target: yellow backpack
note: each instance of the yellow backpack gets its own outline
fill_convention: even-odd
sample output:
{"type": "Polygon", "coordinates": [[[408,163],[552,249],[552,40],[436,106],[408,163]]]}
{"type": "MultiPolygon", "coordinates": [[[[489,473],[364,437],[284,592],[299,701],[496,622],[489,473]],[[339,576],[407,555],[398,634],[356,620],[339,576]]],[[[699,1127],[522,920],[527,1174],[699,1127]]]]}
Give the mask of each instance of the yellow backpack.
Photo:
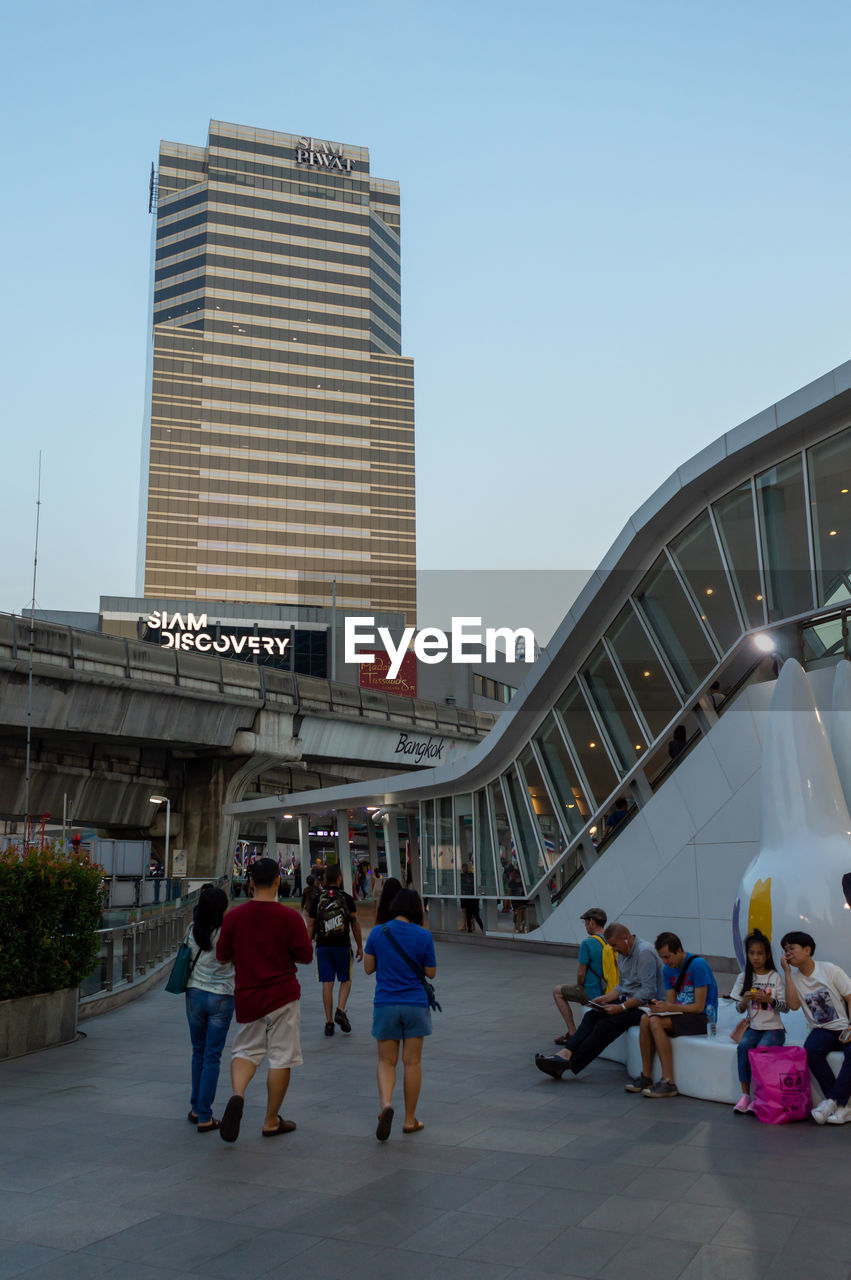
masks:
{"type": "Polygon", "coordinates": [[[601,945],[601,963],[603,994],[611,992],[618,985],[618,970],[615,954],[611,946],[599,935],[589,935],[601,945]]]}

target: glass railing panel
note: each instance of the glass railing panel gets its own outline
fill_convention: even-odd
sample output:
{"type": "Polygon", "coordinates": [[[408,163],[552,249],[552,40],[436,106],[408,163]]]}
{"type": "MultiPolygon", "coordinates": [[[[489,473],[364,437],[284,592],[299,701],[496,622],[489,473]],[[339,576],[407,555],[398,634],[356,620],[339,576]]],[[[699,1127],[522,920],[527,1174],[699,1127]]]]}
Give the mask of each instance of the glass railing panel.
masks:
{"type": "Polygon", "coordinates": [[[519,758],[520,771],[525,781],[535,819],[539,829],[540,843],[543,847],[545,869],[551,867],[565,850],[567,846],[544,779],[531,747],[527,747],[519,758]]]}
{"type": "Polygon", "coordinates": [[[809,670],[824,666],[832,666],[846,656],[847,638],[843,633],[843,620],[839,618],[833,618],[801,629],[804,666],[809,670]]]}
{"type": "Polygon", "coordinates": [[[557,703],[557,709],[561,717],[585,779],[591,790],[590,803],[600,805],[617,785],[618,780],[601,739],[600,734],[577,683],[573,681],[557,703]]]}
{"type": "Polygon", "coordinates": [[[554,717],[550,715],[538,731],[535,740],[542,757],[551,795],[559,803],[565,824],[571,836],[577,836],[590,817],[590,807],[554,717]]]}
{"type": "Polygon", "coordinates": [[[436,802],[437,832],[437,871],[438,895],[456,895],[455,854],[452,802],[452,796],[440,796],[436,802]]]}
{"type": "Polygon", "coordinates": [[[475,846],[474,873],[477,893],[487,896],[496,896],[498,891],[495,871],[494,850],[486,790],[481,790],[475,793],[475,846]]]}
{"type": "Polygon", "coordinates": [[[635,593],[635,600],[686,693],[693,691],[706,677],[716,665],[717,658],[684,591],[666,557],[662,555],[656,561],[635,593]]]}
{"type": "Polygon", "coordinates": [[[631,606],[627,604],[617,617],[606,637],[614,652],[626,680],[654,739],[681,710],[681,702],[672,685],[664,666],[631,606]]]}
{"type": "Polygon", "coordinates": [[[721,652],[727,652],[737,641],[743,632],[708,511],[704,511],[671,544],[672,555],[686,582],[703,621],[707,623],[721,652]]]}
{"type": "Polygon", "coordinates": [[[768,615],[771,621],[806,612],[813,607],[812,584],[804,490],[802,458],[795,456],[756,477],[756,487],[761,537],[765,566],[768,615]]]}
{"type": "Polygon", "coordinates": [[[750,482],[746,482],[716,502],[713,508],[724,552],[742,612],[750,628],[764,625],[763,600],[754,514],[753,494],[750,482]]]}
{"type": "Polygon", "coordinates": [[[646,747],[644,730],[639,726],[628,699],[621,686],[613,666],[602,645],[597,645],[583,669],[586,685],[623,771],[627,771],[635,765],[646,747]]]}
{"type": "Polygon", "coordinates": [[[808,452],[810,495],[816,564],[817,592],[820,606],[851,599],[851,430],[847,430],[811,448],[808,452]]]}

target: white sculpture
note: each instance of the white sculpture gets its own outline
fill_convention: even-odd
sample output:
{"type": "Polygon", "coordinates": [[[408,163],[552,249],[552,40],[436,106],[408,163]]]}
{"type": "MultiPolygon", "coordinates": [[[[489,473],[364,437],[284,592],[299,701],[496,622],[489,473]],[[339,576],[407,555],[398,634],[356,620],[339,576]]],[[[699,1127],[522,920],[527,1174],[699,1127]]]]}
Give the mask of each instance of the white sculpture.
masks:
{"type": "MultiPolygon", "coordinates": [[[[851,962],[851,915],[843,888],[843,879],[851,873],[851,820],[828,736],[814,701],[808,678],[799,663],[791,659],[783,664],[766,721],[761,778],[761,849],[742,877],[733,913],[733,934],[737,955],[743,964],[743,938],[756,927],[771,939],[778,962],[780,938],[794,928],[811,934],[817,942],[819,956],[847,968],[851,962]]],[[[840,688],[851,709],[851,684],[843,674],[840,688]]],[[[848,758],[851,765],[851,737],[848,758]]]]}

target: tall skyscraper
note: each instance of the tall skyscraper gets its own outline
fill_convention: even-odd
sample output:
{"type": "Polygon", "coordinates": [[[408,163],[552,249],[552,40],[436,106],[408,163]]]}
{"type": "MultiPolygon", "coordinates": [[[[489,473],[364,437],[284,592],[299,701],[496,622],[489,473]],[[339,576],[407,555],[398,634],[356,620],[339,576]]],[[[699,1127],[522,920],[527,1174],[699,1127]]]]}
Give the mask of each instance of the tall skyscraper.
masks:
{"type": "Polygon", "coordinates": [[[416,621],[413,361],[401,355],[399,184],[371,176],[368,149],[211,120],[206,148],[162,141],[151,183],[151,210],[155,217],[149,405],[143,448],[138,590],[147,597],[328,606],[334,579],[341,609],[399,610],[416,621]]]}

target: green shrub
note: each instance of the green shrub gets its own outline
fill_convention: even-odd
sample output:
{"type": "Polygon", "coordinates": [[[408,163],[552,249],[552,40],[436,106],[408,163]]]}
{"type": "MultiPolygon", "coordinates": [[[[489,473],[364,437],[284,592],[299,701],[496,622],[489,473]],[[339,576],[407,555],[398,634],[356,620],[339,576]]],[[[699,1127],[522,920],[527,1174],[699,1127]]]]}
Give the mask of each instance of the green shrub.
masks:
{"type": "Polygon", "coordinates": [[[102,869],[84,856],[57,851],[54,845],[20,855],[14,846],[0,852],[0,1000],[76,987],[93,970],[99,951],[98,929],[103,905],[102,869]]]}

